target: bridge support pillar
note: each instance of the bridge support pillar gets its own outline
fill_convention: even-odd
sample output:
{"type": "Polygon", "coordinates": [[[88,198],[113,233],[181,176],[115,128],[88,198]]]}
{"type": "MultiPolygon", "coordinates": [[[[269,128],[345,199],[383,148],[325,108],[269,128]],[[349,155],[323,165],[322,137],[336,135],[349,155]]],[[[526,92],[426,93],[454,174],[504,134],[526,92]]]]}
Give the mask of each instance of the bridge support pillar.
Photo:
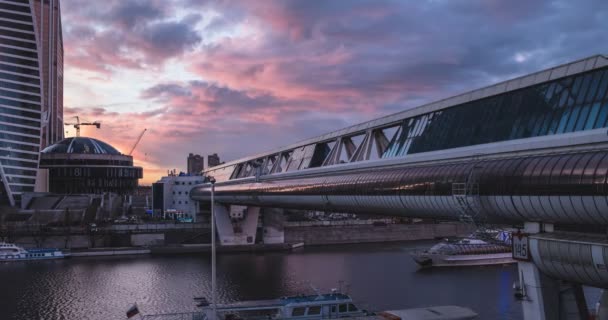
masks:
{"type": "Polygon", "coordinates": [[[264,208],[262,213],[263,221],[263,242],[266,244],[273,244],[284,243],[284,224],[285,220],[284,209],[274,208],[264,208]]]}
{"type": "Polygon", "coordinates": [[[215,205],[215,219],[219,240],[219,244],[223,246],[244,245],[251,245],[255,243],[256,234],[260,209],[259,207],[249,207],[232,205],[228,206],[217,203],[215,205]]]}
{"type": "MultiPolygon", "coordinates": [[[[583,291],[581,285],[568,283],[560,280],[549,277],[541,272],[533,261],[518,261],[519,283],[524,319],[529,320],[584,320],[589,319],[589,315],[583,291]]],[[[528,234],[533,234],[545,232],[553,232],[553,224],[529,223],[525,223],[524,232],[528,234]]]]}

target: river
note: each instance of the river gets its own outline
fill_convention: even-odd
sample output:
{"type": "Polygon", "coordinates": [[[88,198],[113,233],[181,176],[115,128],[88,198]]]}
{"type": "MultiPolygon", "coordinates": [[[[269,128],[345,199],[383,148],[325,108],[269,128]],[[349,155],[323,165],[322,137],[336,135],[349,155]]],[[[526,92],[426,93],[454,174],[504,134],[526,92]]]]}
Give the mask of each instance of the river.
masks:
{"type": "MultiPolygon", "coordinates": [[[[347,245],[302,248],[294,252],[252,253],[223,253],[218,255],[218,301],[229,302],[241,299],[263,299],[312,292],[311,286],[326,292],[341,285],[361,306],[370,310],[383,310],[447,304],[467,306],[479,313],[481,319],[520,319],[522,315],[521,306],[513,297],[512,285],[517,276],[517,266],[501,266],[420,270],[408,255],[411,250],[432,245],[431,242],[347,245]]],[[[210,296],[210,256],[202,253],[186,255],[79,258],[50,261],[0,263],[0,319],[125,319],[125,311],[136,301],[142,314],[195,311],[192,296],[210,296]]]]}

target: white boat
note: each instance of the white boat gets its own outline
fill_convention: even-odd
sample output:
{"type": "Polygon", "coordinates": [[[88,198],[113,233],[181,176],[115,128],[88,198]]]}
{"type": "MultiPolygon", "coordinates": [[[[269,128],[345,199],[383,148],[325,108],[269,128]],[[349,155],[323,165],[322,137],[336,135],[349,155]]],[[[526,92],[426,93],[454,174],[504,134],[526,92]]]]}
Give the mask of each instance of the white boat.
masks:
{"type": "Polygon", "coordinates": [[[412,257],[420,266],[425,267],[476,266],[485,265],[509,264],[517,262],[512,257],[511,247],[507,245],[489,243],[482,240],[465,238],[455,242],[442,242],[425,251],[412,253],[412,257]]]}
{"type": "Polygon", "coordinates": [[[358,308],[349,295],[334,291],[326,294],[300,295],[268,300],[242,301],[229,304],[218,304],[215,308],[216,318],[214,314],[214,309],[205,298],[194,298],[202,309],[199,313],[185,313],[145,315],[141,318],[148,320],[190,319],[195,320],[277,320],[281,319],[292,320],[302,320],[333,319],[342,318],[360,320],[394,320],[401,319],[424,320],[460,320],[475,319],[478,315],[473,311],[467,308],[456,306],[443,306],[376,312],[372,312],[358,308]]]}
{"type": "Polygon", "coordinates": [[[504,232],[500,232],[487,242],[483,240],[475,237],[466,238],[455,241],[450,241],[446,240],[435,245],[428,250],[415,252],[411,254],[416,263],[423,267],[442,267],[465,266],[497,265],[514,263],[516,262],[512,257],[512,249],[510,243],[510,233],[504,232]]]}
{"type": "Polygon", "coordinates": [[[62,252],[61,250],[53,248],[29,249],[25,249],[14,244],[6,243],[1,242],[0,245],[0,262],[5,261],[20,261],[39,260],[58,259],[65,258],[67,255],[62,252]]]}

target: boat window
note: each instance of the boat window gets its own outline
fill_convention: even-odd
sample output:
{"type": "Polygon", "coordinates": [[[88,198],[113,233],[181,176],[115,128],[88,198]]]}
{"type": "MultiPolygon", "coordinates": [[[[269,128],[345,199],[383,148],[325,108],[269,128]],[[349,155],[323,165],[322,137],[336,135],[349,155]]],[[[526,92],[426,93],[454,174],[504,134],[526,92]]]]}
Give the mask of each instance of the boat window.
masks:
{"type": "Polygon", "coordinates": [[[342,313],[347,312],[347,305],[345,304],[340,304],[339,307],[339,312],[342,313]]]}
{"type": "Polygon", "coordinates": [[[321,307],[319,306],[312,306],[308,308],[308,311],[307,315],[319,315],[321,312],[321,307]]]}
{"type": "Polygon", "coordinates": [[[358,311],[358,308],[353,304],[349,304],[348,306],[348,310],[351,312],[356,311],[358,311]]]}
{"type": "Polygon", "coordinates": [[[336,305],[332,305],[331,308],[331,313],[336,313],[336,305]]]}
{"type": "Polygon", "coordinates": [[[303,307],[297,307],[299,308],[294,308],[292,312],[292,316],[303,316],[305,313],[305,308],[303,307]]]}

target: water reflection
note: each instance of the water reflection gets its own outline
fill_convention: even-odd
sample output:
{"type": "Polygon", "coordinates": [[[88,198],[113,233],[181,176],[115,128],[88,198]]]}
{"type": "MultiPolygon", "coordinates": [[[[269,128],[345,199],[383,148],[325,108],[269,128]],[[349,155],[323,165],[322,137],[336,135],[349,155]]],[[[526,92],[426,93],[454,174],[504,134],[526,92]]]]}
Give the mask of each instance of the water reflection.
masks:
{"type": "MultiPolygon", "coordinates": [[[[294,253],[240,254],[222,254],[218,256],[218,298],[222,303],[242,299],[260,299],[311,292],[311,284],[324,291],[337,287],[340,281],[351,285],[349,291],[362,307],[378,310],[445,304],[453,304],[471,307],[482,315],[481,319],[521,319],[521,308],[512,296],[511,286],[517,274],[515,266],[483,267],[419,271],[407,252],[422,244],[406,244],[340,246],[308,248],[294,253]]],[[[154,257],[95,258],[0,264],[0,314],[7,319],[123,319],[126,309],[136,300],[143,313],[153,313],[197,310],[192,301],[193,296],[210,296],[210,268],[208,255],[201,254],[154,257]]]]}

